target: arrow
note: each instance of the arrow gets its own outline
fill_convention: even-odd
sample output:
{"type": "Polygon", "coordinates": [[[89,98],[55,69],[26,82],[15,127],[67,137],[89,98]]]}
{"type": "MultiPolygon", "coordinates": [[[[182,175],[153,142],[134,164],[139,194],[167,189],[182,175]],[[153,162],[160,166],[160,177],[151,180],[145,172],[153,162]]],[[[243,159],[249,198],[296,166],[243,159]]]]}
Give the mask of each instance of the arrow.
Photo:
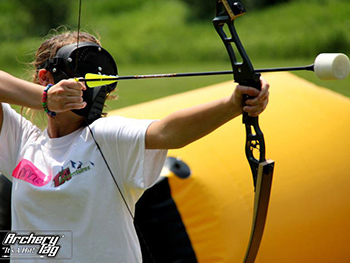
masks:
{"type": "MultiPolygon", "coordinates": [[[[349,59],[346,55],[338,53],[324,53],[317,56],[314,63],[306,66],[286,67],[275,68],[255,69],[254,72],[259,73],[290,71],[299,71],[303,70],[310,71],[314,71],[319,78],[324,80],[335,79],[343,79],[348,76],[350,69],[350,64],[349,59]]],[[[126,76],[102,75],[91,73],[87,73],[84,78],[76,78],[76,81],[86,82],[87,86],[91,88],[100,86],[109,85],[120,80],[137,79],[163,78],[184,77],[202,76],[221,75],[228,75],[234,73],[231,69],[226,71],[215,71],[201,72],[179,73],[154,74],[146,75],[132,75],[126,76]]]]}
{"type": "MultiPolygon", "coordinates": [[[[76,80],[82,82],[86,82],[87,86],[91,88],[99,86],[108,85],[112,84],[120,80],[141,79],[162,78],[185,77],[203,76],[220,75],[229,75],[234,73],[231,69],[226,71],[215,71],[201,72],[179,73],[152,74],[146,75],[131,75],[127,76],[109,75],[102,75],[91,73],[87,73],[84,78],[76,78],[76,80]]],[[[310,66],[292,67],[274,68],[260,69],[254,70],[257,72],[267,72],[290,71],[295,71],[306,70],[313,71],[313,65],[308,65],[310,66]]]]}

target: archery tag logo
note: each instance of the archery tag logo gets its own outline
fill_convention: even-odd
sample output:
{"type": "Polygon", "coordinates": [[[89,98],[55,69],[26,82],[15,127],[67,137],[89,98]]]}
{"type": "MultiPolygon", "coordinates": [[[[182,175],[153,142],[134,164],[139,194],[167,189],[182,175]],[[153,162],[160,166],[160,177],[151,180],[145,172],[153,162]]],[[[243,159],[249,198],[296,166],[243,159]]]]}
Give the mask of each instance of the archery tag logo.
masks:
{"type": "Polygon", "coordinates": [[[93,162],[89,161],[84,163],[80,161],[78,162],[71,160],[66,165],[62,166],[59,172],[54,176],[53,181],[54,187],[57,187],[72,179],[75,176],[80,175],[93,169],[94,165],[95,166],[93,162]]]}
{"type": "Polygon", "coordinates": [[[71,246],[68,241],[72,242],[72,236],[69,231],[65,231],[54,233],[49,233],[37,234],[33,232],[29,233],[22,233],[12,231],[4,235],[2,243],[3,247],[1,253],[1,258],[16,259],[22,259],[20,260],[29,259],[66,259],[71,258],[72,250],[71,246]],[[61,253],[63,246],[66,247],[64,253],[61,253]],[[62,256],[58,257],[58,256],[60,252],[62,256]]]}

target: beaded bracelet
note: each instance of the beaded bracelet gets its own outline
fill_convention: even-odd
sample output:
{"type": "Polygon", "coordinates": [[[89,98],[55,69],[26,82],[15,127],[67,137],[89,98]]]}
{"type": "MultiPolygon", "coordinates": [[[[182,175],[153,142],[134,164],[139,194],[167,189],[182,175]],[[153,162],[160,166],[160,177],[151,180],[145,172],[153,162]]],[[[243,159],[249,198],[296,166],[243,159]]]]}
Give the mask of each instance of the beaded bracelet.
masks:
{"type": "Polygon", "coordinates": [[[44,90],[43,92],[42,99],[42,103],[44,111],[50,116],[53,117],[57,116],[56,115],[56,113],[52,111],[51,112],[48,108],[47,101],[47,94],[49,89],[53,86],[52,84],[48,84],[44,90]]]}

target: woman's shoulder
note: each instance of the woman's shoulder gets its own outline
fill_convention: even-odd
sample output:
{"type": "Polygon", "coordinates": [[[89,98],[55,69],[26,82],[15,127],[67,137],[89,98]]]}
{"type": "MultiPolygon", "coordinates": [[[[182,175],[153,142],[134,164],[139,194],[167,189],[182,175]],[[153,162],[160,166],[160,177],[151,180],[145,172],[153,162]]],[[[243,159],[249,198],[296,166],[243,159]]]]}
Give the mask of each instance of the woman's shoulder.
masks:
{"type": "Polygon", "coordinates": [[[2,103],[3,117],[3,129],[17,130],[21,130],[23,132],[41,134],[42,131],[34,124],[20,114],[8,104],[6,103],[2,103]]]}
{"type": "Polygon", "coordinates": [[[121,116],[117,115],[113,115],[113,116],[104,117],[98,119],[92,123],[91,127],[96,127],[104,125],[117,127],[130,126],[139,126],[147,125],[154,120],[143,119],[139,119],[121,116]]]}
{"type": "Polygon", "coordinates": [[[107,117],[101,118],[93,122],[90,126],[93,132],[97,134],[109,134],[113,135],[117,134],[122,136],[127,135],[134,134],[138,134],[140,135],[145,133],[149,125],[153,120],[141,119],[130,118],[121,116],[111,116],[107,117]]]}

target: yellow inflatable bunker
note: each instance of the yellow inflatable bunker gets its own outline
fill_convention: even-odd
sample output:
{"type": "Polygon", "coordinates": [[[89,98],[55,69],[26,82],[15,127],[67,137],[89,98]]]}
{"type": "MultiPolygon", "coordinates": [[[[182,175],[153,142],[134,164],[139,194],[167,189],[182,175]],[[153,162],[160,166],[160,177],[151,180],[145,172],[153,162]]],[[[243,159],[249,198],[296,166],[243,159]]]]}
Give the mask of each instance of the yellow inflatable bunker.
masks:
{"type": "MultiPolygon", "coordinates": [[[[276,161],[269,211],[264,234],[257,258],[255,263],[311,263],[350,262],[350,152],[350,102],[348,98],[312,84],[289,73],[273,73],[263,75],[271,85],[269,108],[260,116],[260,125],[264,133],[267,147],[267,157],[276,161]]],[[[245,131],[241,118],[237,118],[206,137],[182,149],[170,151],[169,156],[179,157],[191,168],[192,174],[189,179],[181,179],[175,176],[169,176],[169,182],[172,196],[179,210],[199,262],[218,263],[242,262],[249,239],[254,195],[251,172],[244,153],[245,131]]],[[[161,118],[176,110],[230,95],[233,89],[233,82],[227,82],[122,109],[109,113],[135,118],[161,118]]]]}

